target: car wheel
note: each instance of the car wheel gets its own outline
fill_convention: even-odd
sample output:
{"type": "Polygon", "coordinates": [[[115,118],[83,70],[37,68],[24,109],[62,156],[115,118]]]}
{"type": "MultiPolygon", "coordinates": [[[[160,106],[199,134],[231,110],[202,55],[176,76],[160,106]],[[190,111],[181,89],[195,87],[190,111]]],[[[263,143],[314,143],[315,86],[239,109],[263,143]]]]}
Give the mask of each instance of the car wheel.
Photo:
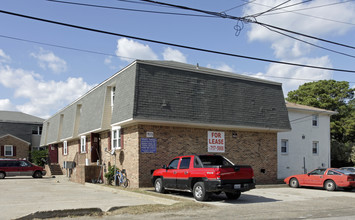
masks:
{"type": "Polygon", "coordinates": [[[42,178],[42,172],[40,171],[35,171],[34,175],[33,173],[33,178],[42,178]]]}
{"type": "Polygon", "coordinates": [[[228,192],[225,193],[228,199],[232,200],[236,200],[237,199],[241,196],[241,192],[239,191],[238,191],[234,193],[226,193],[228,192]]]}
{"type": "Polygon", "coordinates": [[[334,181],[330,180],[327,180],[324,185],[324,188],[328,191],[334,191],[336,188],[336,183],[335,185],[334,181]]]}
{"type": "Polygon", "coordinates": [[[5,177],[6,176],[4,172],[0,172],[0,179],[4,179],[5,177]]]}
{"type": "Polygon", "coordinates": [[[160,193],[164,193],[165,191],[164,186],[163,188],[163,183],[161,178],[157,178],[155,181],[154,186],[156,192],[160,193]]]}
{"type": "Polygon", "coordinates": [[[194,198],[198,201],[206,201],[209,197],[209,193],[207,192],[206,191],[205,187],[203,182],[199,182],[195,183],[195,184],[193,188],[193,192],[194,198]]]}
{"type": "Polygon", "coordinates": [[[297,179],[296,178],[292,178],[289,183],[289,186],[294,188],[298,188],[299,187],[299,183],[297,179]]]}

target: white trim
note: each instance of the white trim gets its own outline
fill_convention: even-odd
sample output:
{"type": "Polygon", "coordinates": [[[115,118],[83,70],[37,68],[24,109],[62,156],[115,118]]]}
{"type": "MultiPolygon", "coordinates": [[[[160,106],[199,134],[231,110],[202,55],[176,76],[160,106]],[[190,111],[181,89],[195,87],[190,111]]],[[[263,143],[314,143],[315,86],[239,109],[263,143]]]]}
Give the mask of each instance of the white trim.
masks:
{"type": "Polygon", "coordinates": [[[87,149],[86,148],[86,136],[81,136],[80,139],[80,153],[86,153],[87,149]]]}
{"type": "Polygon", "coordinates": [[[14,156],[14,146],[12,145],[4,145],[4,156],[6,157],[10,157],[14,156]],[[11,149],[11,155],[6,155],[6,147],[10,147],[11,149]]]}
{"type": "Polygon", "coordinates": [[[63,141],[63,155],[68,155],[68,148],[67,141],[63,141]]]}
{"type": "Polygon", "coordinates": [[[282,129],[264,128],[260,127],[242,126],[231,125],[211,124],[202,123],[186,122],[176,122],[161,120],[138,119],[135,119],[131,118],[131,119],[126,120],[112,124],[111,126],[124,126],[130,124],[140,123],[147,124],[161,124],[171,126],[177,126],[181,127],[184,126],[184,127],[188,126],[202,128],[212,128],[231,129],[237,129],[251,131],[261,131],[282,132],[289,131],[292,129],[282,129]]]}
{"type": "Polygon", "coordinates": [[[101,131],[102,130],[101,126],[100,128],[89,131],[79,134],[78,133],[78,137],[89,135],[90,133],[94,133],[98,131],[101,131]]]}
{"type": "Polygon", "coordinates": [[[113,126],[111,132],[111,148],[115,150],[120,150],[122,148],[121,143],[121,126],[113,126]],[[116,134],[116,138],[114,138],[115,136],[115,132],[116,134]],[[114,141],[116,141],[116,144],[114,144],[114,141]]]}

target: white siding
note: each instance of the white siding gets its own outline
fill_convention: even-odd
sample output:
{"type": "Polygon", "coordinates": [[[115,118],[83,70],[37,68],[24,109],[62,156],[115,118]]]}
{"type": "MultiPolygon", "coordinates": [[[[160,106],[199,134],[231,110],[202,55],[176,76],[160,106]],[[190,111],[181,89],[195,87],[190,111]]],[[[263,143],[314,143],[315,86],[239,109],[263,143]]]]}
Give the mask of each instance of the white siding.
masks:
{"type": "Polygon", "coordinates": [[[292,130],[288,132],[278,132],[278,179],[283,179],[294,174],[301,174],[305,172],[309,172],[314,169],[321,167],[330,167],[330,115],[326,114],[320,114],[318,126],[312,126],[312,115],[318,113],[316,112],[295,110],[289,109],[289,117],[292,130]],[[281,139],[288,139],[288,153],[286,154],[281,153],[281,139]],[[312,143],[317,140],[319,143],[318,155],[312,154],[312,143]]]}

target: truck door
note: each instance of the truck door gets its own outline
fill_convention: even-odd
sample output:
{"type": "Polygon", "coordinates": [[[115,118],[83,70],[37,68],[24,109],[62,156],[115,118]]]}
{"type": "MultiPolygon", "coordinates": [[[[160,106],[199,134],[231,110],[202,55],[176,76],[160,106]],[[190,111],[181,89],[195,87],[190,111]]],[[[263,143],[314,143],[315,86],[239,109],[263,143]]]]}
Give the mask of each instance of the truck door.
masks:
{"type": "Polygon", "coordinates": [[[177,171],[177,188],[180,189],[189,189],[189,180],[190,174],[189,169],[190,167],[191,157],[185,157],[181,159],[180,165],[178,170],[177,171]]]}
{"type": "Polygon", "coordinates": [[[176,184],[177,170],[180,158],[176,158],[171,161],[166,169],[166,171],[163,176],[164,176],[164,181],[163,183],[164,187],[169,188],[176,188],[176,184]]]}

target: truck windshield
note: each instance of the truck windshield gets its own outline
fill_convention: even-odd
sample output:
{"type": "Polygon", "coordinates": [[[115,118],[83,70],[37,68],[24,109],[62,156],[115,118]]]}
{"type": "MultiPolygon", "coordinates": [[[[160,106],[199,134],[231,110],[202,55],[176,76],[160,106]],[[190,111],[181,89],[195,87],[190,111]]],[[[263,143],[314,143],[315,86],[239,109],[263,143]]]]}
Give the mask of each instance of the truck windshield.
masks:
{"type": "Polygon", "coordinates": [[[219,166],[233,166],[233,164],[229,161],[223,157],[222,156],[214,155],[201,155],[199,157],[204,167],[219,166]]]}

